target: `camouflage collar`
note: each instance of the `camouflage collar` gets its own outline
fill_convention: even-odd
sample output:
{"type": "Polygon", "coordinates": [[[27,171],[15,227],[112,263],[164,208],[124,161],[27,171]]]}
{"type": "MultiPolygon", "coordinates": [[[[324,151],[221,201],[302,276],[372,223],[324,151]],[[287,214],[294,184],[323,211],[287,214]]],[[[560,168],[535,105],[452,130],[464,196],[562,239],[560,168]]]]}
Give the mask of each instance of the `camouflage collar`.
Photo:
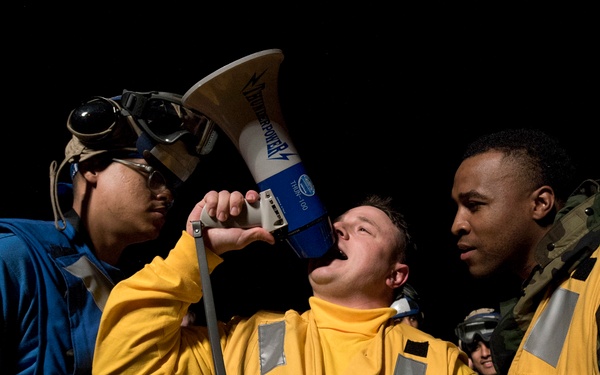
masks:
{"type": "Polygon", "coordinates": [[[565,206],[557,215],[554,225],[546,235],[542,238],[535,251],[535,257],[536,261],[542,268],[546,268],[551,262],[556,264],[552,269],[556,269],[559,264],[570,263],[568,260],[576,256],[579,249],[577,245],[582,236],[596,229],[600,226],[600,181],[586,180],[580,186],[568,199],[565,206]]]}

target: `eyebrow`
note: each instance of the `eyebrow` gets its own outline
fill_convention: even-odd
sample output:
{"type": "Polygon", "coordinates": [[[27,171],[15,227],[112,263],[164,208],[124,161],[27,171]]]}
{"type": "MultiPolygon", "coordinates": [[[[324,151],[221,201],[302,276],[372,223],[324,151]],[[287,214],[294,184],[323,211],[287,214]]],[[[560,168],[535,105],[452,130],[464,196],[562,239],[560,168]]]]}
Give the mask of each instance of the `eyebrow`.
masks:
{"type": "Polygon", "coordinates": [[[369,218],[365,216],[359,216],[357,217],[359,221],[371,224],[371,225],[380,230],[381,230],[381,228],[376,222],[369,218]]]}
{"type": "Polygon", "coordinates": [[[464,200],[473,199],[471,198],[484,199],[488,198],[484,195],[473,190],[463,193],[460,193],[458,196],[459,200],[463,201],[464,200]]]}

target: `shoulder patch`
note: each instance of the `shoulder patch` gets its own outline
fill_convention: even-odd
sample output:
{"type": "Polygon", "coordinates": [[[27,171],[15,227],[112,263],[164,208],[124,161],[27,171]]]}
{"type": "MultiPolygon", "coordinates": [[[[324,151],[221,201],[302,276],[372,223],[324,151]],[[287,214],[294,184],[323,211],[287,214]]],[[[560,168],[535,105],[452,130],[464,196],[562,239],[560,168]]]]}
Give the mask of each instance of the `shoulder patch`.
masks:
{"type": "Polygon", "coordinates": [[[407,353],[418,356],[423,357],[427,357],[428,350],[429,344],[428,342],[417,342],[410,340],[408,340],[404,349],[405,353],[407,353]]]}
{"type": "Polygon", "coordinates": [[[579,280],[585,281],[594,267],[595,264],[597,260],[597,258],[588,258],[579,265],[573,274],[573,278],[579,280]]]}

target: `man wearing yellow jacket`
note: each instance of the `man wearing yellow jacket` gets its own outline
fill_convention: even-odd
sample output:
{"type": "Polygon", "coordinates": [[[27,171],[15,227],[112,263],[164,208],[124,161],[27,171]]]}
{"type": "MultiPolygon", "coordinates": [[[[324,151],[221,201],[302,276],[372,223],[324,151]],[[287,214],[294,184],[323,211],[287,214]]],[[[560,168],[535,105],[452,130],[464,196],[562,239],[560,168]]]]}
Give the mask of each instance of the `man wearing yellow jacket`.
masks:
{"type": "MultiPolygon", "coordinates": [[[[404,218],[392,208],[390,200],[377,197],[368,197],[362,204],[347,211],[333,223],[337,245],[323,257],[309,260],[308,274],[314,295],[309,299],[310,309],[302,313],[292,310],[282,313],[261,311],[248,318],[237,317],[226,323],[219,323],[220,344],[226,373],[230,374],[361,374],[476,374],[467,366],[467,355],[452,343],[438,339],[406,324],[402,324],[392,319],[397,311],[390,307],[394,299],[394,293],[408,278],[408,266],[404,264],[406,248],[412,244],[404,218]]],[[[191,222],[199,220],[203,206],[211,216],[223,221],[230,215],[235,216],[241,211],[244,199],[240,192],[213,192],[208,193],[190,214],[187,229],[166,259],[158,257],[136,274],[118,284],[113,290],[105,307],[97,340],[93,369],[94,374],[215,374],[209,331],[206,327],[181,325],[190,304],[198,302],[202,296],[201,278],[191,222]]],[[[257,240],[274,244],[275,238],[263,228],[203,228],[203,237],[207,250],[208,269],[212,270],[223,261],[219,256],[227,251],[241,249],[257,240]]],[[[249,191],[244,198],[251,204],[260,197],[256,191],[249,191]]]]}

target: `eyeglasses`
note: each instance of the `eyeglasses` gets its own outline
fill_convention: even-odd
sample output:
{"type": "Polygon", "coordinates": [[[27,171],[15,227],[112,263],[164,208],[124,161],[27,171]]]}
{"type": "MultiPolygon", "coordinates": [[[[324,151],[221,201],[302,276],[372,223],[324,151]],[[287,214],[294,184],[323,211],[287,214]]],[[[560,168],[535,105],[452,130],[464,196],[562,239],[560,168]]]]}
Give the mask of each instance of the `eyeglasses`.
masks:
{"type": "Polygon", "coordinates": [[[119,163],[124,165],[141,173],[148,173],[147,185],[148,189],[155,195],[162,193],[166,190],[169,189],[167,181],[163,174],[151,166],[121,159],[113,158],[112,160],[119,163]]]}

